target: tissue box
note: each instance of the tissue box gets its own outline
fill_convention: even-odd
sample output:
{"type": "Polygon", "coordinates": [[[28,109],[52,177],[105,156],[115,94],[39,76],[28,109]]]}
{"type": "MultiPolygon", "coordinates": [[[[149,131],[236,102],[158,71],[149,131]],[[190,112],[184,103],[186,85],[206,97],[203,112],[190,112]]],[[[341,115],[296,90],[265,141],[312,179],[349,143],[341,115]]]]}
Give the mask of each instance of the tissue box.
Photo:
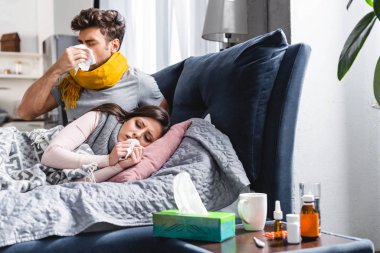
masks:
{"type": "Polygon", "coordinates": [[[207,215],[185,214],[181,214],[176,210],[166,210],[164,211],[153,213],[153,232],[154,236],[159,237],[179,238],[186,239],[207,241],[214,242],[221,242],[228,238],[235,236],[235,213],[219,212],[211,212],[207,215]]]}

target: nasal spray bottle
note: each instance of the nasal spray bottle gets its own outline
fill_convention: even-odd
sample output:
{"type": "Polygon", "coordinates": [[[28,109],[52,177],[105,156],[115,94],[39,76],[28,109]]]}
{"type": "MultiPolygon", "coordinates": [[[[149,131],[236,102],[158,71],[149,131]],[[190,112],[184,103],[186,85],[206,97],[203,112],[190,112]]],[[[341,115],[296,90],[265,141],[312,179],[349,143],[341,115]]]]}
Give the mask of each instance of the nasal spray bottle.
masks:
{"type": "Polygon", "coordinates": [[[274,239],[277,240],[283,240],[283,235],[282,224],[283,214],[281,210],[280,201],[276,200],[275,205],[275,209],[273,213],[274,219],[275,219],[274,226],[274,239]]]}

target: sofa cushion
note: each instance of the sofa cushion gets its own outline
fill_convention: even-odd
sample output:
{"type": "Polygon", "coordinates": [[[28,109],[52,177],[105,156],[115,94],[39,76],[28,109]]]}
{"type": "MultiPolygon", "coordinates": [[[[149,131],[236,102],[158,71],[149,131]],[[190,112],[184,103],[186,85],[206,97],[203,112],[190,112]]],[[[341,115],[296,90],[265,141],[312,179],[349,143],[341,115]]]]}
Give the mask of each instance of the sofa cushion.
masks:
{"type": "Polygon", "coordinates": [[[209,113],[213,124],[229,137],[249,177],[251,184],[260,172],[261,155],[262,155],[263,132],[266,116],[267,105],[283,56],[288,45],[285,36],[281,30],[273,32],[257,37],[220,52],[198,57],[191,57],[180,63],[157,73],[155,76],[159,86],[162,90],[166,98],[165,87],[175,87],[174,97],[170,96],[168,100],[172,110],[171,119],[173,123],[180,122],[190,118],[202,117],[209,113]],[[168,79],[164,81],[163,74],[167,75],[168,79]]]}
{"type": "Polygon", "coordinates": [[[170,106],[171,104],[172,106],[173,102],[174,94],[177,83],[183,69],[184,61],[178,63],[165,68],[162,70],[152,75],[155,79],[158,84],[161,91],[170,106]]]}

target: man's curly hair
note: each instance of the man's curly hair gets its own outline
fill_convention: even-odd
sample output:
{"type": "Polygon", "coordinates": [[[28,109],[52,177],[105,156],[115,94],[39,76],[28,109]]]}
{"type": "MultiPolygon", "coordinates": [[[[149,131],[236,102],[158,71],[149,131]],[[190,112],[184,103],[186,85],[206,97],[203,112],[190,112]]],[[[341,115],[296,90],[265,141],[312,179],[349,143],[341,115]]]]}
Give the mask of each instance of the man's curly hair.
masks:
{"type": "Polygon", "coordinates": [[[106,39],[110,41],[114,39],[119,39],[121,45],[124,36],[125,30],[125,22],[124,18],[120,15],[118,11],[114,10],[102,10],[95,8],[90,8],[82,11],[78,14],[80,15],[75,16],[71,23],[71,29],[74,31],[80,31],[90,27],[96,27],[100,28],[101,33],[106,36],[106,39]]]}

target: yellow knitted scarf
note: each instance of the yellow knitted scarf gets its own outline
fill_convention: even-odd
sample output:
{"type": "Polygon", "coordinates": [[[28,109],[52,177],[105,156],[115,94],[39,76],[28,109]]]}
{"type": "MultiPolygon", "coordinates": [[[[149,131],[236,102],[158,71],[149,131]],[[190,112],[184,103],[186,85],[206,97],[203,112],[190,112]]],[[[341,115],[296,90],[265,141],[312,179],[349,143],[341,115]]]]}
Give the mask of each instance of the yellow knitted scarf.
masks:
{"type": "Polygon", "coordinates": [[[81,93],[84,88],[94,90],[98,90],[112,87],[118,82],[128,68],[127,60],[121,53],[117,52],[111,56],[107,62],[95,69],[91,71],[84,71],[78,70],[77,74],[75,74],[75,69],[71,70],[68,76],[67,76],[58,84],[58,88],[61,92],[62,96],[60,97],[65,104],[65,108],[71,108],[71,109],[76,107],[76,102],[79,98],[81,93]]]}

